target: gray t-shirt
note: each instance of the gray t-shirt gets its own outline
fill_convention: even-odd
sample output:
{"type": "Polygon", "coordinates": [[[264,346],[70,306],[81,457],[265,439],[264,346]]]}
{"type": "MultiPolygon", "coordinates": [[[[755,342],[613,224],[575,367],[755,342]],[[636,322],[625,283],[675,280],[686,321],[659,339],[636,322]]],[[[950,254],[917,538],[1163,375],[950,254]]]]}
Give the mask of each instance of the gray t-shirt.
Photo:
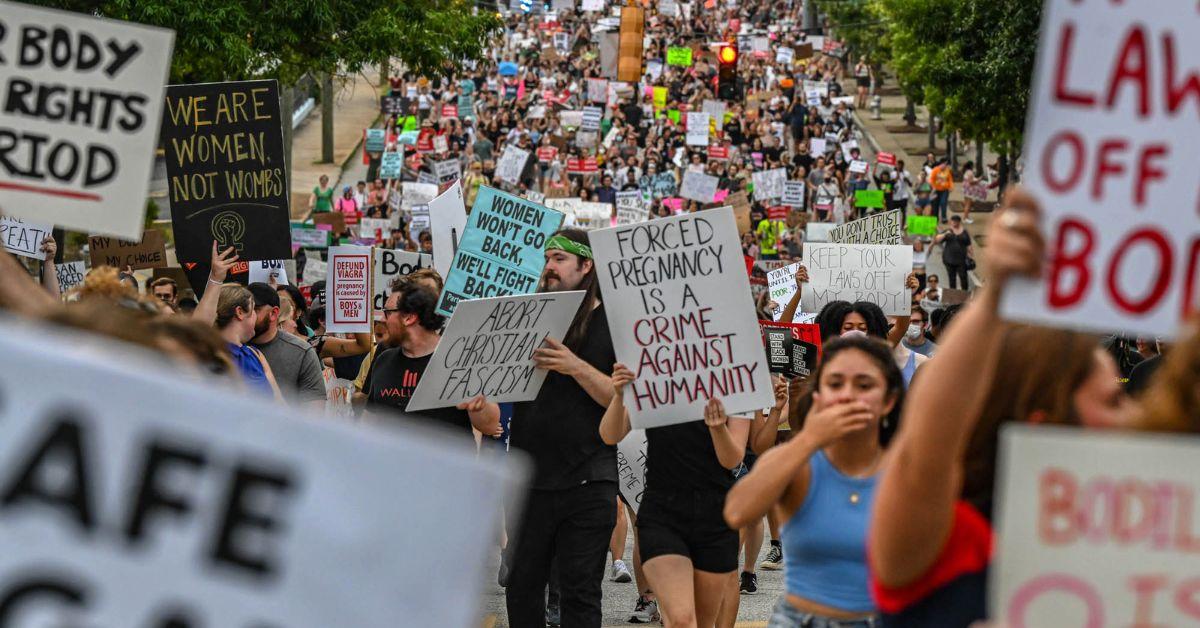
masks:
{"type": "Polygon", "coordinates": [[[919,345],[912,345],[908,342],[907,338],[903,338],[902,341],[903,346],[911,351],[924,355],[928,357],[933,357],[937,349],[937,345],[932,340],[925,339],[925,342],[919,345]]]}
{"type": "Polygon", "coordinates": [[[279,330],[273,340],[265,344],[253,345],[262,352],[271,368],[284,399],[293,405],[311,401],[323,401],[327,398],[320,360],[315,349],[306,342],[291,334],[279,330]]]}

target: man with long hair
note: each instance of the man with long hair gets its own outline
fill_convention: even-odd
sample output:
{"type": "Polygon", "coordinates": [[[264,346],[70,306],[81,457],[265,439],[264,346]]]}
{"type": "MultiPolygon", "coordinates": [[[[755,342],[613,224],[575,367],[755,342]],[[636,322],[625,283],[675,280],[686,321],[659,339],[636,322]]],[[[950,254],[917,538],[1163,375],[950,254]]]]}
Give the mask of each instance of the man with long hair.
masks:
{"type": "Polygon", "coordinates": [[[605,445],[598,434],[599,424],[612,395],[611,370],[616,361],[586,232],[578,229],[562,229],[548,240],[545,247],[546,262],[538,292],[584,290],[585,296],[563,341],[547,338],[545,346],[534,352],[535,364],[550,372],[536,400],[514,404],[510,444],[532,456],[535,466],[529,498],[518,529],[506,591],[508,617],[510,626],[539,626],[545,624],[545,592],[552,561],[558,566],[562,626],[598,628],[601,624],[602,583],[608,546],[616,515],[617,474],[616,447],[605,445]]]}

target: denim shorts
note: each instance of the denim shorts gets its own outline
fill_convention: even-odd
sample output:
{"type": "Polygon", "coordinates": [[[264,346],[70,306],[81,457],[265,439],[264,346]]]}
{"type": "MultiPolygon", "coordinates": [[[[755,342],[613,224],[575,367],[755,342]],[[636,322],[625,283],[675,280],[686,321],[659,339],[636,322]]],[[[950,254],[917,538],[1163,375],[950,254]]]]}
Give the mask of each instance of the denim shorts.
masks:
{"type": "Polygon", "coordinates": [[[800,611],[790,604],[785,597],[781,597],[774,609],[768,623],[768,628],[879,628],[881,624],[878,617],[852,620],[838,620],[800,611]]]}

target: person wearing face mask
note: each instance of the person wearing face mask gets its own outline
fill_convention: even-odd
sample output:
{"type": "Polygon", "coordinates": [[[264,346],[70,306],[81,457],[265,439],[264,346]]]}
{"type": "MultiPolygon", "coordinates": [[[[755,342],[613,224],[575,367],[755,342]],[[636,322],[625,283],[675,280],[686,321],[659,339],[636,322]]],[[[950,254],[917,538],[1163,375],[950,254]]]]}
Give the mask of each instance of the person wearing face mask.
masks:
{"type": "Polygon", "coordinates": [[[759,520],[774,508],[785,521],[782,531],[786,592],[776,606],[768,625],[779,628],[823,627],[872,628],[879,625],[877,611],[868,589],[866,543],[867,528],[879,478],[887,467],[889,458],[885,451],[889,434],[894,431],[905,393],[902,378],[885,343],[856,330],[825,345],[823,358],[812,379],[816,386],[799,402],[807,408],[796,436],[760,456],[751,471],[730,489],[723,512],[728,526],[737,529],[759,520]]]}
{"type": "Polygon", "coordinates": [[[901,342],[903,347],[915,353],[932,358],[937,349],[937,345],[931,340],[926,337],[928,318],[926,311],[918,306],[913,306],[910,316],[910,321],[905,336],[901,342]]]}

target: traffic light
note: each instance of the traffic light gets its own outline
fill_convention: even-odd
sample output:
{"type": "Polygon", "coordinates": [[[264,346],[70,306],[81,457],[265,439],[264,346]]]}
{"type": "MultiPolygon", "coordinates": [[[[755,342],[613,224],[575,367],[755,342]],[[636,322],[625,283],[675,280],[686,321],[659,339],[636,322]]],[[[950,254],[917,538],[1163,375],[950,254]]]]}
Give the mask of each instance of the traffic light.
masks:
{"type": "Polygon", "coordinates": [[[732,101],[739,100],[739,93],[737,69],[738,59],[738,49],[736,43],[731,42],[721,46],[718,51],[718,78],[717,97],[723,100],[732,101]]]}

